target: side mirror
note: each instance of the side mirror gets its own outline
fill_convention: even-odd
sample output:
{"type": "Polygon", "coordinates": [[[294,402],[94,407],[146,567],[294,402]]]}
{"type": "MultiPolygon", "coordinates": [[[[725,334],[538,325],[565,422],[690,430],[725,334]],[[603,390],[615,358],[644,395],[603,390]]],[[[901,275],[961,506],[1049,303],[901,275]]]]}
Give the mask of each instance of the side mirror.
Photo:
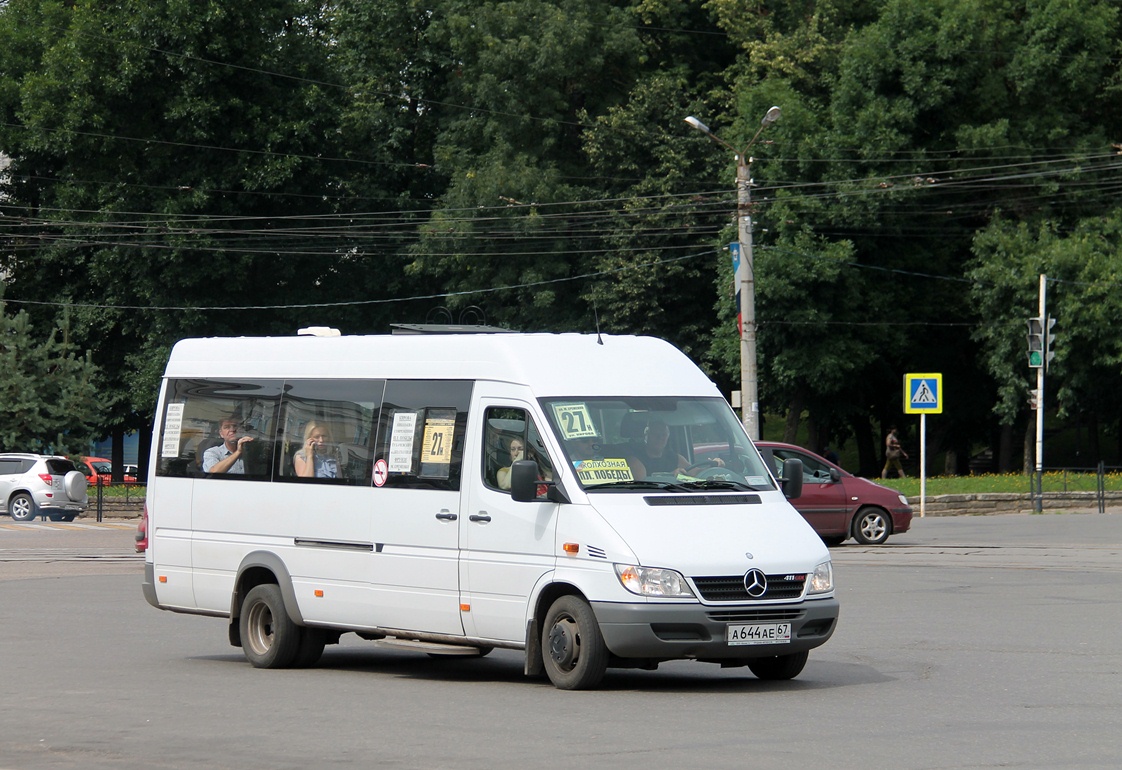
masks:
{"type": "Polygon", "coordinates": [[[555,481],[549,481],[539,478],[539,469],[537,463],[532,460],[521,460],[512,464],[510,478],[511,482],[510,491],[512,499],[516,502],[539,502],[543,499],[538,496],[538,489],[543,486],[548,487],[545,497],[547,501],[559,503],[566,503],[570,501],[555,481]]]}
{"type": "Polygon", "coordinates": [[[835,468],[830,468],[830,476],[831,482],[836,483],[841,482],[841,475],[839,471],[835,468]]]}
{"type": "Polygon", "coordinates": [[[799,498],[801,495],[803,484],[803,464],[801,460],[792,458],[785,461],[783,468],[785,474],[784,478],[780,479],[781,487],[786,497],[791,500],[799,498]]]}

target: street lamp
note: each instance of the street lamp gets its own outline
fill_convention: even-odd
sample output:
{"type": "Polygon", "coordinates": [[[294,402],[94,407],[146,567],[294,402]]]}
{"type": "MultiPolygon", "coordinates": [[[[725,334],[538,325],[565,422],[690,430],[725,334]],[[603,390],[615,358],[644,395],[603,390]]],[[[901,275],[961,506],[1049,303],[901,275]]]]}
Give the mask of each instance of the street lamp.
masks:
{"type": "Polygon", "coordinates": [[[760,438],[757,369],[757,358],[752,231],[750,212],[752,182],[750,169],[753,158],[747,154],[765,128],[779,119],[782,110],[777,106],[773,106],[766,113],[758,130],[741,152],[712,132],[707,126],[694,116],[685,117],[685,122],[734,152],[737,162],[737,198],[738,237],[740,256],[735,281],[740,288],[741,346],[741,396],[742,420],[750,438],[756,440],[760,438]]]}

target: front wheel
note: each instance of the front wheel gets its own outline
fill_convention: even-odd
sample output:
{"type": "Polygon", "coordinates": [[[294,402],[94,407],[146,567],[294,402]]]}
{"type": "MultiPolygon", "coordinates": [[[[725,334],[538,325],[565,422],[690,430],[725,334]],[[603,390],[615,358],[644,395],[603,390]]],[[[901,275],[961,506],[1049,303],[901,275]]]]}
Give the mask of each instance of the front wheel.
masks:
{"type": "Polygon", "coordinates": [[[853,529],[853,536],[858,543],[865,545],[878,545],[884,543],[891,533],[891,523],[887,513],[882,509],[868,506],[859,510],[854,520],[853,529]]]}
{"type": "Polygon", "coordinates": [[[9,510],[11,518],[15,521],[32,521],[38,513],[34,500],[28,493],[20,493],[12,497],[9,503],[9,510]]]}
{"type": "Polygon", "coordinates": [[[802,671],[808,659],[808,651],[797,653],[749,660],[747,664],[752,673],[759,679],[773,681],[792,679],[802,671]]]}
{"type": "Polygon", "coordinates": [[[259,668],[285,668],[294,664],[301,646],[301,630],[286,613],[280,588],[275,584],[262,584],[251,589],[242,603],[239,621],[243,652],[253,666],[259,668]]]}
{"type": "Polygon", "coordinates": [[[599,684],[606,671],[609,655],[595,617],[588,603],[579,597],[567,595],[556,600],[551,607],[543,624],[541,644],[543,652],[544,667],[549,678],[557,688],[565,690],[577,690],[593,688],[599,684]]]}

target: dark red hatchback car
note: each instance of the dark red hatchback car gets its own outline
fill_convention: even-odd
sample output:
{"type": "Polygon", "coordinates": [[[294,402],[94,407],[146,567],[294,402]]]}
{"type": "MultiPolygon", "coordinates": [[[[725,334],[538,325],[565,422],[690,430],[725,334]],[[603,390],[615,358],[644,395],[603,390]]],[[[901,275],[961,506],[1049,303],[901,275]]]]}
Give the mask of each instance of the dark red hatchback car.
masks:
{"type": "Polygon", "coordinates": [[[796,458],[803,462],[803,484],[801,497],[790,501],[828,545],[837,545],[852,536],[859,544],[883,544],[891,534],[907,532],[914,514],[905,497],[894,490],[854,475],[809,450],[790,444],[760,441],[755,444],[778,478],[783,478],[784,465],[788,459],[796,458]]]}

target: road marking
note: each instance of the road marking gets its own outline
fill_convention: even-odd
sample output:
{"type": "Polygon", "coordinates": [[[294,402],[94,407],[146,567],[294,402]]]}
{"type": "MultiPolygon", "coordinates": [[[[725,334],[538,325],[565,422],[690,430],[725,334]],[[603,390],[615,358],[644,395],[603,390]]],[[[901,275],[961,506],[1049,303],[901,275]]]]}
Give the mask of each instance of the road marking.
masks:
{"type": "Polygon", "coordinates": [[[0,523],[0,529],[11,531],[22,531],[26,532],[38,530],[92,530],[115,529],[135,529],[137,525],[133,522],[126,522],[115,521],[109,522],[92,522],[88,523],[82,522],[5,522],[0,523]]]}

